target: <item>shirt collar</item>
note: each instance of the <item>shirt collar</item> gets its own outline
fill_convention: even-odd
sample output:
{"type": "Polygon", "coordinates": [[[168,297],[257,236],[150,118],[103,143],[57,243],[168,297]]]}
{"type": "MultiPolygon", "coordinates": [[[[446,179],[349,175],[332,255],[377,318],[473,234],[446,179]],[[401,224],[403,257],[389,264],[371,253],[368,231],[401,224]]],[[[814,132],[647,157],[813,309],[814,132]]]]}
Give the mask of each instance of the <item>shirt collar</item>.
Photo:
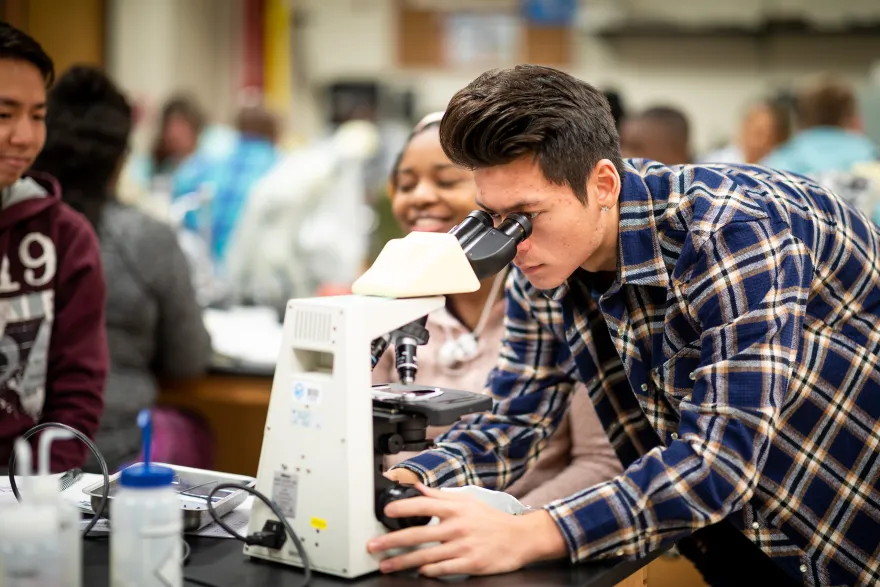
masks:
{"type": "MultiPolygon", "coordinates": [[[[667,198],[655,199],[643,176],[636,171],[628,164],[623,178],[619,200],[620,219],[618,244],[619,250],[616,282],[612,289],[624,284],[652,286],[669,288],[669,276],[661,251],[657,232],[656,219],[665,213],[667,198]]],[[[569,279],[558,287],[543,291],[544,296],[555,301],[560,301],[566,296],[570,289],[569,279]]]]}
{"type": "MultiPolygon", "coordinates": [[[[662,253],[658,236],[657,218],[662,217],[665,212],[668,199],[662,195],[662,190],[659,198],[652,192],[645,177],[628,165],[623,180],[619,200],[619,249],[617,282],[621,285],[625,284],[651,286],[669,288],[669,275],[662,253]]],[[[668,179],[654,176],[652,180],[658,179],[668,187],[668,179]]]]}

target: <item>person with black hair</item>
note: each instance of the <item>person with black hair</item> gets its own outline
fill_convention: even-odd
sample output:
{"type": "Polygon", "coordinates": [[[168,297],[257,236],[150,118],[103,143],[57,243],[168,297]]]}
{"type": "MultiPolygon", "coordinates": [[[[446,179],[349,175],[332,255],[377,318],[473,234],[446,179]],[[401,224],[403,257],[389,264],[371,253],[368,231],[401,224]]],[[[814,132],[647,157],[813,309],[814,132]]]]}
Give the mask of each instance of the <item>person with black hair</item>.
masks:
{"type": "Polygon", "coordinates": [[[648,108],[637,114],[624,120],[620,128],[621,155],[627,158],[645,158],[671,165],[691,163],[690,138],[690,126],[687,116],[678,108],[660,105],[648,108]]]}
{"type": "Polygon", "coordinates": [[[195,99],[184,94],[173,96],[166,101],[162,108],[158,132],[155,138],[150,154],[150,165],[152,175],[170,175],[182,161],[196,152],[201,135],[206,125],[205,116],[195,99]]]}
{"type": "MultiPolygon", "coordinates": [[[[203,374],[209,362],[211,345],[192,286],[189,267],[172,228],[115,199],[115,185],[127,154],[132,125],[132,110],[126,98],[103,72],[93,67],[74,66],[62,75],[48,95],[47,142],[32,168],[53,175],[61,184],[64,200],[87,218],[98,234],[107,285],[106,323],[110,348],[110,370],[105,393],[106,409],[95,441],[112,470],[135,461],[141,450],[137,413],[155,404],[157,378],[191,378],[203,374]]],[[[170,409],[155,409],[153,458],[161,461],[190,466],[210,466],[211,439],[199,421],[170,409]]]]}
{"type": "Polygon", "coordinates": [[[379,564],[386,573],[416,567],[429,576],[504,573],[541,560],[566,557],[573,562],[635,560],[676,543],[713,586],[739,586],[757,578],[771,585],[875,585],[880,583],[878,536],[880,504],[880,333],[880,229],[830,191],[805,177],[755,166],[696,165],[670,166],[644,159],[623,160],[608,103],[595,87],[553,68],[525,65],[483,73],[451,99],[440,126],[440,142],[449,161],[473,171],[478,206],[500,222],[513,212],[530,216],[534,230],[518,247],[508,287],[503,345],[491,378],[492,412],[465,416],[431,448],[386,473],[399,483],[415,484],[423,496],[395,501],[384,509],[388,517],[436,517],[439,522],[374,537],[366,547],[374,555],[403,548],[379,564]],[[622,474],[518,517],[500,512],[480,501],[436,488],[469,485],[504,490],[531,468],[566,415],[577,382],[583,384],[624,467],[622,474]]]}
{"type": "MultiPolygon", "coordinates": [[[[15,439],[34,425],[43,422],[65,423],[93,439],[103,410],[103,392],[108,368],[107,344],[104,326],[105,286],[97,237],[88,222],[61,200],[58,182],[48,175],[28,171],[46,141],[47,87],[54,81],[54,63],[34,39],[8,24],[0,21],[0,188],[3,194],[0,215],[0,399],[0,468],[6,467],[15,439]]],[[[87,448],[77,440],[53,443],[50,467],[54,472],[83,465],[87,448]]]]}

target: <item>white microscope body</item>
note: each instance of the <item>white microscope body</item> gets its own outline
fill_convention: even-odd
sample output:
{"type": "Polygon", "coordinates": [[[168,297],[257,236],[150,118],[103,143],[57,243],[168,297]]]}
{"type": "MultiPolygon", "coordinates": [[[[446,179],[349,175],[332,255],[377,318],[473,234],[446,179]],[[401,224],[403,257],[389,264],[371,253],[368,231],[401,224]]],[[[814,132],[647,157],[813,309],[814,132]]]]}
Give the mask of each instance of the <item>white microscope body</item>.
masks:
{"type": "MultiPolygon", "coordinates": [[[[333,297],[290,300],[286,311],[282,347],[274,378],[257,478],[256,488],[276,502],[303,543],[314,570],[351,579],[377,570],[379,558],[366,552],[367,540],[386,531],[375,515],[374,484],[374,461],[370,342],[445,305],[443,296],[406,299],[393,299],[354,295],[333,297]]],[[[246,546],[244,552],[248,555],[298,566],[302,564],[292,541],[288,538],[280,550],[246,546]]],[[[261,501],[255,500],[247,533],[259,531],[267,520],[277,519],[261,501]]]]}
{"type": "MultiPolygon", "coordinates": [[[[511,214],[497,229],[487,213],[476,211],[448,234],[414,233],[387,244],[371,268],[353,286],[354,295],[290,300],[286,309],[282,344],[275,372],[255,488],[276,503],[303,544],[314,570],[351,579],[378,570],[379,557],[367,554],[366,542],[390,528],[427,523],[427,519],[384,520],[384,499],[408,498],[407,490],[382,477],[382,455],[427,448],[424,432],[428,425],[449,425],[462,415],[491,409],[491,399],[476,393],[398,385],[401,395],[372,388],[371,375],[375,341],[391,333],[404,333],[395,339],[399,375],[404,383],[415,372],[414,347],[427,340],[414,323],[445,304],[444,295],[478,290],[481,280],[496,274],[512,261],[518,244],[530,236],[531,224],[524,215],[511,214]]],[[[280,549],[245,545],[244,554],[295,566],[303,566],[292,540],[287,538],[280,549]]],[[[276,522],[276,515],[258,499],[251,513],[248,534],[261,531],[267,522],[276,522]]]]}

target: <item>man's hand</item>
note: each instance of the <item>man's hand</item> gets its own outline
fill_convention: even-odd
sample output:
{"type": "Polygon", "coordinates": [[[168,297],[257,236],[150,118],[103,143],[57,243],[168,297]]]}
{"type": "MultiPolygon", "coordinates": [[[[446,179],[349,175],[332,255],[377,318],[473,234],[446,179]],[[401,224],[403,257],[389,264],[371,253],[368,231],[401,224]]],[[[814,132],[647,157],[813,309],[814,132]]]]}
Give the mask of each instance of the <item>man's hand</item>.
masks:
{"type": "Polygon", "coordinates": [[[377,553],[397,548],[415,547],[425,543],[440,542],[435,546],[419,549],[382,561],[380,568],[383,573],[418,567],[421,574],[434,577],[454,574],[483,575],[511,572],[536,561],[564,557],[568,552],[563,536],[550,515],[544,511],[518,516],[501,512],[473,497],[429,488],[419,483],[417,487],[424,496],[398,500],[388,505],[384,512],[390,517],[426,516],[440,519],[437,525],[412,527],[375,538],[368,545],[368,552],[377,553]]]}
{"type": "Polygon", "coordinates": [[[411,470],[400,468],[385,472],[384,476],[391,480],[404,485],[414,485],[421,482],[420,477],[411,470]]]}

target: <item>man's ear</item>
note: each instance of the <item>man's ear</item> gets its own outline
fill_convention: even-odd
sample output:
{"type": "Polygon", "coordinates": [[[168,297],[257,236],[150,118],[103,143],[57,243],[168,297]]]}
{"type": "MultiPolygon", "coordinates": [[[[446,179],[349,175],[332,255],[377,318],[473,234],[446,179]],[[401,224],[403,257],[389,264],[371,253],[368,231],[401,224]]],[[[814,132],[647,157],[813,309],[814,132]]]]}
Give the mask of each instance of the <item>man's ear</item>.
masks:
{"type": "Polygon", "coordinates": [[[613,207],[617,204],[622,183],[618,170],[611,160],[607,159],[601,159],[594,167],[588,181],[588,193],[595,200],[598,207],[613,207]]]}

